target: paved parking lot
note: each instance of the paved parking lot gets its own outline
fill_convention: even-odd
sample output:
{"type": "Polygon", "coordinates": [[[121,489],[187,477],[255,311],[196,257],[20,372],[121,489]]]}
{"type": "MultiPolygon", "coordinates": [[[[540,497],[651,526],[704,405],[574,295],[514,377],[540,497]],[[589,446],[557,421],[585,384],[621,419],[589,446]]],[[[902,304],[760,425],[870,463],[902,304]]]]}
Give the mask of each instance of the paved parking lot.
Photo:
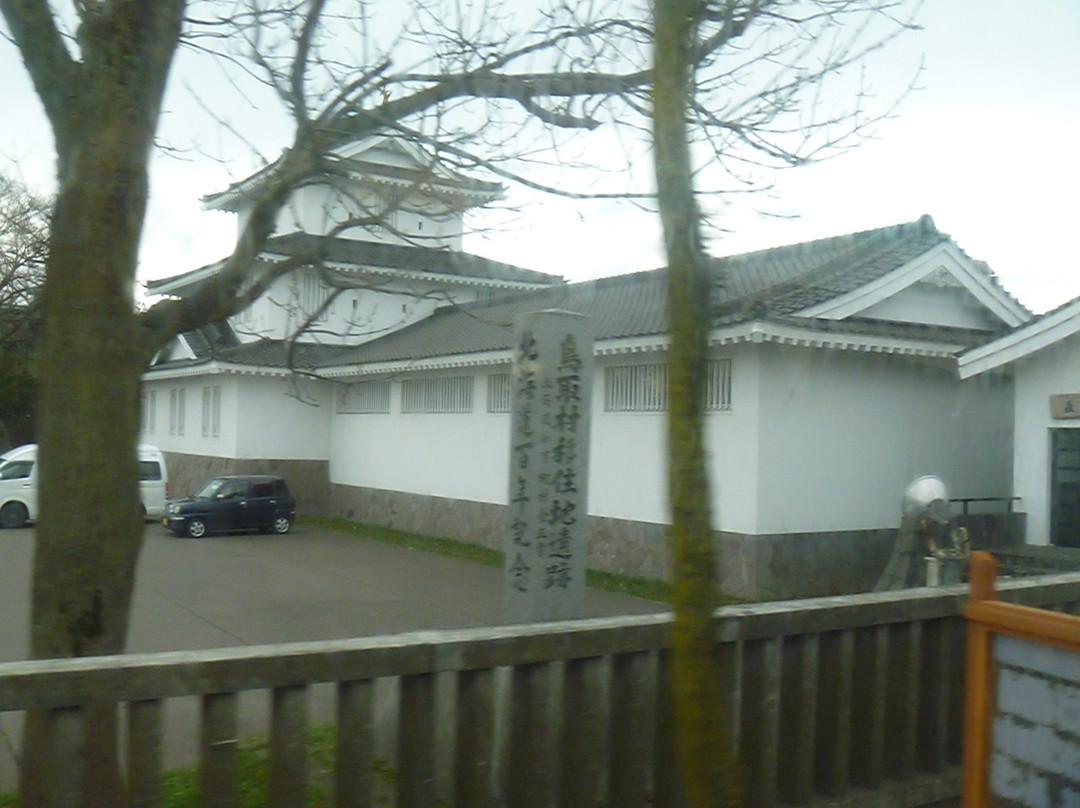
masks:
{"type": "MultiPolygon", "coordinates": [[[[129,646],[131,652],[166,651],[366,636],[407,631],[494,625],[501,622],[502,570],[302,525],[286,536],[245,535],[212,537],[196,540],[175,538],[158,525],[149,524],[139,565],[129,646]]],[[[33,552],[33,530],[0,530],[0,662],[25,659],[28,646],[30,576],[33,552]]],[[[173,699],[166,704],[164,752],[166,768],[196,762],[199,706],[196,698],[173,699]]],[[[0,715],[0,794],[16,787],[21,715],[0,715]]],[[[586,596],[587,617],[662,611],[665,605],[588,589],[586,596]]],[[[242,694],[239,719],[244,736],[265,731],[268,712],[267,693],[242,694]]],[[[322,685],[311,688],[311,719],[328,720],[334,713],[333,688],[322,685]]],[[[379,722],[391,722],[390,691],[380,691],[379,722]]]]}
{"type": "MultiPolygon", "coordinates": [[[[129,651],[144,652],[343,638],[426,629],[457,628],[499,624],[501,619],[501,570],[468,562],[302,525],[286,536],[252,535],[215,536],[197,540],[175,538],[158,525],[148,524],[138,571],[129,651]]],[[[33,530],[0,530],[0,662],[26,658],[33,530]]],[[[589,589],[585,600],[588,616],[640,613],[662,610],[663,605],[589,589]]]]}

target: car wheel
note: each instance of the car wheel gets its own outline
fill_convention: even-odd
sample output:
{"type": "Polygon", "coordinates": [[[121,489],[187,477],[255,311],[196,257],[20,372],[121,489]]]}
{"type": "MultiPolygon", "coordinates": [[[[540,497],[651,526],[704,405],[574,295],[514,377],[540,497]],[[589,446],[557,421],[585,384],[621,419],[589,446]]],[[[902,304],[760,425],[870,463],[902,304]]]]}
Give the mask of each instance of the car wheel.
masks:
{"type": "Polygon", "coordinates": [[[186,532],[189,537],[198,539],[206,535],[207,529],[206,524],[202,519],[194,518],[188,521],[186,532]]]}
{"type": "Polygon", "coordinates": [[[25,526],[28,520],[28,513],[26,507],[20,503],[16,502],[9,502],[0,509],[0,527],[5,528],[20,528],[25,526]]]}
{"type": "Polygon", "coordinates": [[[272,531],[277,534],[287,534],[291,528],[291,520],[286,516],[280,516],[274,519],[272,526],[272,531]]]}

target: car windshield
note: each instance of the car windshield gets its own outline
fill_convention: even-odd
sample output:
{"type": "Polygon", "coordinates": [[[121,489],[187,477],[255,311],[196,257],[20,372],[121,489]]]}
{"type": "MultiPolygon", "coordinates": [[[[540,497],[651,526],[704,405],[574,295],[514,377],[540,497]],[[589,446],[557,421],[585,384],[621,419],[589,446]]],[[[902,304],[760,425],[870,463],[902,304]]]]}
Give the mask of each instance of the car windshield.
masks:
{"type": "Polygon", "coordinates": [[[212,498],[226,481],[222,479],[213,479],[195,494],[195,498],[212,498]]]}

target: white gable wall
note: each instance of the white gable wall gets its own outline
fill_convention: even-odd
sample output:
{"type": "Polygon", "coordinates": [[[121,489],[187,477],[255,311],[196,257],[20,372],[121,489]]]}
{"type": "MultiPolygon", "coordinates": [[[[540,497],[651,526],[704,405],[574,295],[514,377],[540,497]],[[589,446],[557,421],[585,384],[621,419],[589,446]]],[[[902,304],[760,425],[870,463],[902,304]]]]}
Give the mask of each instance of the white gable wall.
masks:
{"type": "Polygon", "coordinates": [[[1039,351],[1016,363],[1015,370],[1016,402],[1015,406],[1014,495],[1020,497],[1027,516],[1026,543],[1044,545],[1050,543],[1051,471],[1051,428],[1080,428],[1080,420],[1052,420],[1049,400],[1051,395],[1080,393],[1080,335],[1075,335],[1039,351]]]}
{"type": "Polygon", "coordinates": [[[943,478],[952,497],[1003,497],[1009,495],[1011,478],[1011,387],[1002,381],[961,385],[952,369],[913,358],[762,345],[762,421],[758,519],[755,534],[891,528],[899,525],[901,496],[907,485],[918,476],[932,474],[943,478]]]}
{"type": "Polygon", "coordinates": [[[915,323],[973,329],[997,328],[1000,322],[965,288],[953,285],[941,285],[929,283],[917,283],[860,312],[858,316],[891,322],[915,323]]]}

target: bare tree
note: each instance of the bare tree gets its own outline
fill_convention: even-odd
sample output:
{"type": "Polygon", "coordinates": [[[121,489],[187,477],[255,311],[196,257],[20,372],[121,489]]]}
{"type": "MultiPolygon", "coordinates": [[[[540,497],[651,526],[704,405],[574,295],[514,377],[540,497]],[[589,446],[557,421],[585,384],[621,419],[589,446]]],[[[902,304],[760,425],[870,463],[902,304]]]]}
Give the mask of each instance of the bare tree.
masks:
{"type": "Polygon", "coordinates": [[[33,193],[19,181],[0,173],[0,346],[23,345],[30,330],[26,326],[38,311],[39,295],[44,281],[46,258],[48,254],[48,223],[50,211],[49,201],[33,193]]]}
{"type": "MultiPolygon", "coordinates": [[[[296,187],[343,171],[340,146],[375,133],[389,133],[426,144],[444,161],[485,169],[531,187],[581,195],[625,194],[625,187],[570,189],[550,178],[556,152],[560,171],[568,168],[575,135],[624,123],[634,137],[649,128],[653,29],[649,8],[640,2],[555,0],[543,9],[508,3],[351,3],[332,0],[75,0],[65,10],[46,0],[0,0],[0,9],[51,123],[56,144],[58,183],[46,268],[41,339],[39,426],[42,504],[33,572],[31,652],[35,658],[117,653],[124,648],[142,529],[135,458],[140,377],[148,359],[173,335],[239,312],[296,263],[256,264],[255,258],[273,231],[278,212],[296,187]],[[244,85],[245,74],[271,90],[292,116],[292,143],[268,169],[233,255],[196,295],[135,312],[131,292],[147,203],[148,165],[173,57],[182,42],[223,62],[228,80],[244,85]],[[370,34],[370,22],[400,18],[400,32],[382,40],[370,34]]],[[[705,182],[732,174],[747,182],[747,165],[801,162],[839,145],[868,122],[858,102],[837,114],[812,104],[812,92],[888,39],[897,26],[869,30],[864,21],[885,19],[902,0],[749,0],[671,4],[701,24],[689,41],[680,28],[661,27],[659,41],[677,35],[696,85],[684,116],[697,145],[694,169],[705,182]]],[[[116,763],[115,716],[102,710],[92,718],[86,782],[91,805],[122,805],[124,792],[116,763]]],[[[22,803],[49,805],[42,717],[30,716],[22,765],[22,803]]],[[[710,522],[700,503],[676,501],[676,522],[691,514],[699,537],[710,522]]],[[[676,578],[704,571],[708,553],[678,564],[676,578]]],[[[697,240],[676,221],[669,237],[698,250],[697,240]]]]}
{"type": "Polygon", "coordinates": [[[35,389],[31,372],[31,355],[40,319],[40,293],[44,278],[48,244],[49,201],[34,194],[20,182],[0,173],[0,349],[0,445],[9,446],[11,441],[28,439],[32,432],[35,389]]]}

